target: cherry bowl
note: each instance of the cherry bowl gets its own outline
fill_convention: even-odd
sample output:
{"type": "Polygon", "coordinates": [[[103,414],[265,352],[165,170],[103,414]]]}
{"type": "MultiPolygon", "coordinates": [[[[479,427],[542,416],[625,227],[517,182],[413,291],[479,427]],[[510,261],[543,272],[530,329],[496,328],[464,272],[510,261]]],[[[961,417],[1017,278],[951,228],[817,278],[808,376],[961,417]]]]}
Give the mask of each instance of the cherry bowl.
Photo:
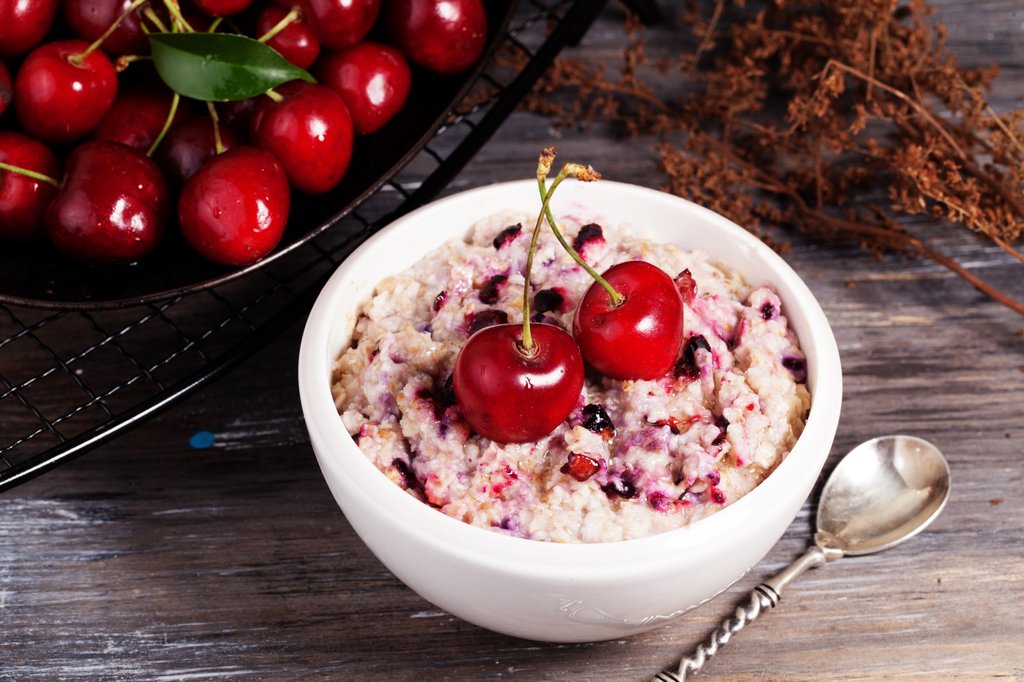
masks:
{"type": "Polygon", "coordinates": [[[299,393],[313,449],[328,485],[352,527],[386,567],[422,597],[464,620],[509,635],[541,641],[578,642],[619,638],[661,626],[719,595],[760,561],[781,536],[804,504],[830,451],[840,415],[842,378],[838,349],[826,317],[808,286],[777,254],[746,231],[716,213],[663,192],[603,180],[595,184],[565,183],[560,190],[557,212],[573,211],[575,205],[595,219],[637,225],[654,240],[707,251],[713,259],[739,272],[752,284],[770,283],[777,291],[806,356],[811,407],[804,431],[784,461],[754,490],[711,516],[683,528],[635,540],[585,544],[557,544],[513,537],[465,524],[422,503],[390,481],[361,452],[344,427],[333,400],[330,385],[333,362],[350,341],[357,314],[381,279],[410,267],[424,254],[451,238],[464,238],[472,224],[503,209],[540,210],[535,180],[481,187],[442,199],[401,218],[367,241],[338,268],[321,293],[305,325],[299,356],[299,393]]]}

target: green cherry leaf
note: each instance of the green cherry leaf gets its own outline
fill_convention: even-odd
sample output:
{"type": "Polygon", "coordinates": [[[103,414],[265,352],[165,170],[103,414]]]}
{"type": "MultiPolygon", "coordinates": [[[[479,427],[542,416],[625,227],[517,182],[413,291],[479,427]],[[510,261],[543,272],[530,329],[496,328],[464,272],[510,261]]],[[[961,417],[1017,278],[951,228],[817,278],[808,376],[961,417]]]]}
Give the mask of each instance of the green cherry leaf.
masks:
{"type": "Polygon", "coordinates": [[[308,72],[293,65],[270,47],[251,38],[237,34],[201,33],[153,33],[148,36],[156,69],[164,82],[174,91],[184,96],[205,101],[228,101],[249,99],[285,82],[299,79],[311,82],[316,82],[308,72]]]}

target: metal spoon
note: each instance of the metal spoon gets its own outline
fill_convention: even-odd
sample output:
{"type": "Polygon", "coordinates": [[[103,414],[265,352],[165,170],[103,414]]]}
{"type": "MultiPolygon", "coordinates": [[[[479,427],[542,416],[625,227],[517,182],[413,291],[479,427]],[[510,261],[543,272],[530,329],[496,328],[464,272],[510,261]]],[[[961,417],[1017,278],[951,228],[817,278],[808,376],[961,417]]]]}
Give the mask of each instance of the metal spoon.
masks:
{"type": "Polygon", "coordinates": [[[739,607],[690,657],[682,660],[677,670],[660,672],[651,682],[684,682],[688,673],[695,673],[733,636],[767,609],[778,605],[783,588],[806,571],[842,557],[870,554],[892,547],[914,536],[930,524],[942,510],[949,496],[951,474],[945,458],[934,445],[917,437],[899,435],[875,438],[857,446],[840,461],[825,484],[817,510],[815,544],[783,571],[754,589],[747,604],[739,607]]]}

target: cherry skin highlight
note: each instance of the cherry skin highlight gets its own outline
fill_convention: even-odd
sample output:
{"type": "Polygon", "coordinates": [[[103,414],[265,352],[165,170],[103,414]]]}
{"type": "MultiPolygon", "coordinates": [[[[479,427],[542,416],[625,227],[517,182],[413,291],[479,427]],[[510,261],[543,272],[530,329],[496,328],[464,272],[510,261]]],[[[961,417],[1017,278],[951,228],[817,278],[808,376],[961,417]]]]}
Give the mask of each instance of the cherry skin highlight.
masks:
{"type": "Polygon", "coordinates": [[[326,55],[318,64],[317,75],[319,82],[340,94],[352,117],[356,135],[365,135],[375,132],[381,128],[403,107],[411,87],[411,74],[408,64],[400,51],[394,47],[367,41],[341,52],[326,55]]]}
{"type": "Polygon", "coordinates": [[[286,227],[290,205],[290,196],[287,178],[279,162],[273,154],[257,147],[241,146],[219,155],[209,161],[187,181],[179,197],[178,214],[181,230],[189,244],[205,258],[229,266],[244,266],[255,262],[267,254],[278,244],[286,227]]]}
{"type": "Polygon", "coordinates": [[[366,36],[376,21],[380,8],[380,0],[300,0],[304,16],[316,35],[321,46],[333,49],[344,49],[354,46],[366,36]]]}
{"type": "Polygon", "coordinates": [[[673,280],[658,267],[643,261],[628,261],[611,266],[602,276],[625,300],[618,306],[614,305],[608,293],[597,283],[592,284],[579,303],[573,322],[573,334],[586,361],[599,372],[614,379],[652,379],[664,375],[673,368],[681,348],[683,331],[683,306],[681,297],[673,280]]]}
{"type": "Polygon", "coordinates": [[[5,0],[0,3],[0,26],[3,30],[3,38],[0,42],[0,57],[9,58],[25,54],[41,43],[49,32],[57,10],[58,0],[5,0]]]}
{"type": "Polygon", "coordinates": [[[446,75],[462,72],[474,64],[482,55],[487,35],[487,17],[481,0],[393,0],[388,4],[387,26],[393,40],[412,61],[434,72],[446,75]]]}
{"type": "MultiPolygon", "coordinates": [[[[0,170],[0,239],[21,242],[32,241],[44,235],[43,220],[46,209],[58,190],[52,184],[10,171],[0,170]]],[[[59,180],[60,170],[58,159],[50,149],[36,140],[12,131],[0,131],[0,162],[42,174],[59,180]]]]}
{"type": "Polygon", "coordinates": [[[47,43],[33,50],[25,59],[15,78],[14,102],[19,121],[26,132],[44,142],[56,144],[66,143],[82,138],[97,126],[107,113],[115,99],[118,87],[117,74],[109,58],[100,50],[93,51],[79,64],[73,63],[72,58],[85,52],[90,44],[78,39],[47,43]]]}
{"type": "Polygon", "coordinates": [[[578,403],[584,380],[583,362],[577,344],[565,330],[550,324],[536,324],[531,326],[534,353],[528,354],[522,348],[522,326],[518,324],[499,324],[482,329],[471,336],[457,357],[453,373],[453,386],[458,406],[463,416],[474,430],[482,436],[500,442],[525,442],[534,441],[548,434],[565,420],[578,403]]]}
{"type": "Polygon", "coordinates": [[[345,174],[351,159],[354,133],[352,119],[341,97],[331,89],[318,85],[303,84],[301,88],[278,103],[274,103],[260,116],[254,115],[256,129],[254,139],[257,145],[271,152],[277,157],[285,171],[292,186],[301,191],[312,194],[322,193],[333,189],[345,174]]]}
{"type": "Polygon", "coordinates": [[[55,246],[71,258],[90,264],[126,264],[138,261],[155,248],[165,228],[170,205],[166,183],[156,164],[142,153],[117,142],[97,140],[84,143],[75,149],[67,160],[66,177],[60,190],[46,213],[46,232],[55,246]]]}

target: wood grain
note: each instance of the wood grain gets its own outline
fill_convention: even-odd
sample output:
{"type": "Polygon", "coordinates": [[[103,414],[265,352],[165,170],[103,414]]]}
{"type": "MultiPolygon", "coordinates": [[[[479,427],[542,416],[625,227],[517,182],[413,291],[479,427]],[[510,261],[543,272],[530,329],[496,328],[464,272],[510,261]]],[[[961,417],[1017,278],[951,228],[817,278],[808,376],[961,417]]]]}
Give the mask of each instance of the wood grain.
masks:
{"type": "MultiPolygon", "coordinates": [[[[297,396],[295,365],[300,330],[295,328],[225,379],[155,420],[95,452],[0,496],[0,679],[295,680],[646,680],[694,646],[762,580],[800,554],[810,539],[813,517],[810,501],[766,559],[725,594],[678,622],[627,640],[581,645],[544,645],[494,634],[453,618],[408,590],[379,563],[355,536],[324,485],[306,438],[297,396]],[[203,429],[216,434],[212,448],[192,449],[188,438],[203,429]]],[[[950,503],[933,527],[913,541],[882,554],[843,560],[805,575],[789,589],[780,606],[744,632],[709,664],[702,678],[719,680],[1024,679],[1024,448],[1024,321],[932,263],[895,257],[878,261],[851,245],[822,246],[790,235],[789,263],[805,278],[823,305],[839,341],[845,376],[843,417],[828,468],[857,442],[884,433],[910,433],[931,439],[948,455],[955,478],[950,503]]],[[[449,190],[528,176],[538,147],[556,143],[562,156],[586,159],[614,179],[659,186],[651,140],[619,141],[610,130],[553,132],[541,118],[519,112],[509,121],[449,190]]],[[[1001,109],[1019,105],[1024,92],[1024,7],[1018,0],[944,1],[937,16],[951,27],[950,43],[966,64],[999,63],[1003,70],[994,98],[1001,109]]],[[[1021,297],[1021,267],[998,249],[955,232],[936,237],[966,265],[1021,297]]],[[[608,9],[575,53],[613,64],[622,41],[620,12],[608,9]]],[[[648,38],[652,51],[669,49],[683,39],[671,21],[648,38]]]]}

